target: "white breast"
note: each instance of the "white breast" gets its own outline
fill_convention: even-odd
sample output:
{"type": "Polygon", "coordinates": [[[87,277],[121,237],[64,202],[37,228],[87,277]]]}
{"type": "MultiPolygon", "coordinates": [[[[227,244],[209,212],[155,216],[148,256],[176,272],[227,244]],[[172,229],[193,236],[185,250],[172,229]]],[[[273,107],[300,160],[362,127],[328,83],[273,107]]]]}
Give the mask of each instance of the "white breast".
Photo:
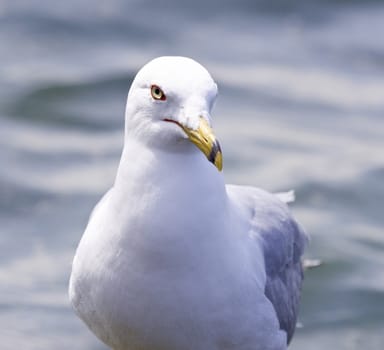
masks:
{"type": "Polygon", "coordinates": [[[141,179],[140,186],[149,186],[139,198],[134,185],[129,191],[121,192],[118,183],[97,208],[88,225],[77,251],[73,266],[70,287],[70,298],[78,314],[96,335],[115,350],[184,350],[193,349],[216,350],[220,349],[257,350],[256,342],[270,344],[269,349],[280,350],[285,348],[285,335],[279,332],[276,318],[266,319],[258,315],[274,315],[271,311],[263,312],[272,307],[264,295],[264,266],[255,267],[253,261],[263,261],[262,252],[254,247],[250,252],[245,221],[233,220],[236,211],[229,211],[225,190],[222,197],[206,195],[211,185],[199,181],[195,187],[178,185],[177,174],[168,178],[162,173],[162,191],[154,180],[141,179]],[[175,208],[181,204],[188,209],[175,216],[175,208]],[[202,215],[210,220],[198,221],[202,215]],[[260,254],[259,259],[254,259],[254,254],[260,254]],[[233,234],[244,231],[244,235],[233,234]],[[199,196],[206,199],[198,201],[199,196]]]}

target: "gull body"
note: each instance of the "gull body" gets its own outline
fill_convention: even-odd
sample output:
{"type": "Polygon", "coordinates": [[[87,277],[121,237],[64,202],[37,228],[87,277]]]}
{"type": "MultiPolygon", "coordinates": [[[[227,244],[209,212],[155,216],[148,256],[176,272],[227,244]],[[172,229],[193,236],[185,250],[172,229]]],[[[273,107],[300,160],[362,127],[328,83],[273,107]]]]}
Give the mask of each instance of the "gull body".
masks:
{"type": "Polygon", "coordinates": [[[99,339],[115,350],[285,350],[295,328],[302,278],[301,257],[307,237],[292,217],[286,204],[276,196],[256,188],[226,185],[221,171],[221,151],[209,128],[200,132],[202,123],[211,125],[211,110],[217,94],[217,87],[210,75],[203,67],[191,59],[180,57],[163,57],[150,61],[137,75],[128,94],[124,148],[114,185],[95,208],[76,252],[70,281],[69,294],[74,310],[99,339]],[[193,133],[199,136],[191,142],[193,133]]]}

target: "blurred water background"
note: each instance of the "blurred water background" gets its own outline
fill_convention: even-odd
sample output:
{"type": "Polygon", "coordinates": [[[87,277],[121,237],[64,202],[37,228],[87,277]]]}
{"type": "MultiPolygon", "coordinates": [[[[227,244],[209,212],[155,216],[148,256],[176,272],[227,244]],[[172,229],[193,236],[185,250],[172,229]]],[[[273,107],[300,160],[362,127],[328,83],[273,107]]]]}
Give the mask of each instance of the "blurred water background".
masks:
{"type": "Polygon", "coordinates": [[[225,175],[228,182],[255,185],[275,192],[294,188],[298,197],[292,211],[313,237],[308,256],[323,259],[323,267],[307,272],[300,318],[301,325],[290,348],[294,350],[338,349],[383,349],[384,333],[384,1],[359,0],[274,0],[153,1],[29,0],[0,0],[0,345],[2,350],[105,349],[77,318],[68,305],[67,290],[71,261],[91,210],[99,198],[112,184],[123,142],[123,118],[127,91],[135,72],[150,59],[162,55],[183,55],[192,57],[205,65],[219,84],[220,96],[214,111],[215,129],[224,149],[225,175]]]}

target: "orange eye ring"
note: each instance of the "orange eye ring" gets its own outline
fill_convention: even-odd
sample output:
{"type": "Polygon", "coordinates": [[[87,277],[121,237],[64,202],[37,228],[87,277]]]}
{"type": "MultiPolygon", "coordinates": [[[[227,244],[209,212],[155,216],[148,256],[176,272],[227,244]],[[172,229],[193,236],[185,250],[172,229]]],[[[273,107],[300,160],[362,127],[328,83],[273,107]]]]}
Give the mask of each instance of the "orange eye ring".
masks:
{"type": "Polygon", "coordinates": [[[152,99],[164,101],[166,100],[166,96],[163,91],[160,87],[156,85],[152,85],[151,88],[151,96],[154,98],[152,99]]]}

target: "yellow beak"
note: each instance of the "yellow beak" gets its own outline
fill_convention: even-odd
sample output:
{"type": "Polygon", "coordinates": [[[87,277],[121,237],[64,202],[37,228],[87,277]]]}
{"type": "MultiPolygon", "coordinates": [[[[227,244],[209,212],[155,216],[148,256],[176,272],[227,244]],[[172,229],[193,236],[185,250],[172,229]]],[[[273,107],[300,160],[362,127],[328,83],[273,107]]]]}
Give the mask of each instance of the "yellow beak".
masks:
{"type": "Polygon", "coordinates": [[[222,163],[222,153],[220,145],[206,119],[200,116],[200,122],[199,126],[197,130],[190,129],[182,125],[180,125],[190,140],[192,142],[204,153],[208,160],[216,166],[219,171],[221,171],[223,166],[222,163]]]}

